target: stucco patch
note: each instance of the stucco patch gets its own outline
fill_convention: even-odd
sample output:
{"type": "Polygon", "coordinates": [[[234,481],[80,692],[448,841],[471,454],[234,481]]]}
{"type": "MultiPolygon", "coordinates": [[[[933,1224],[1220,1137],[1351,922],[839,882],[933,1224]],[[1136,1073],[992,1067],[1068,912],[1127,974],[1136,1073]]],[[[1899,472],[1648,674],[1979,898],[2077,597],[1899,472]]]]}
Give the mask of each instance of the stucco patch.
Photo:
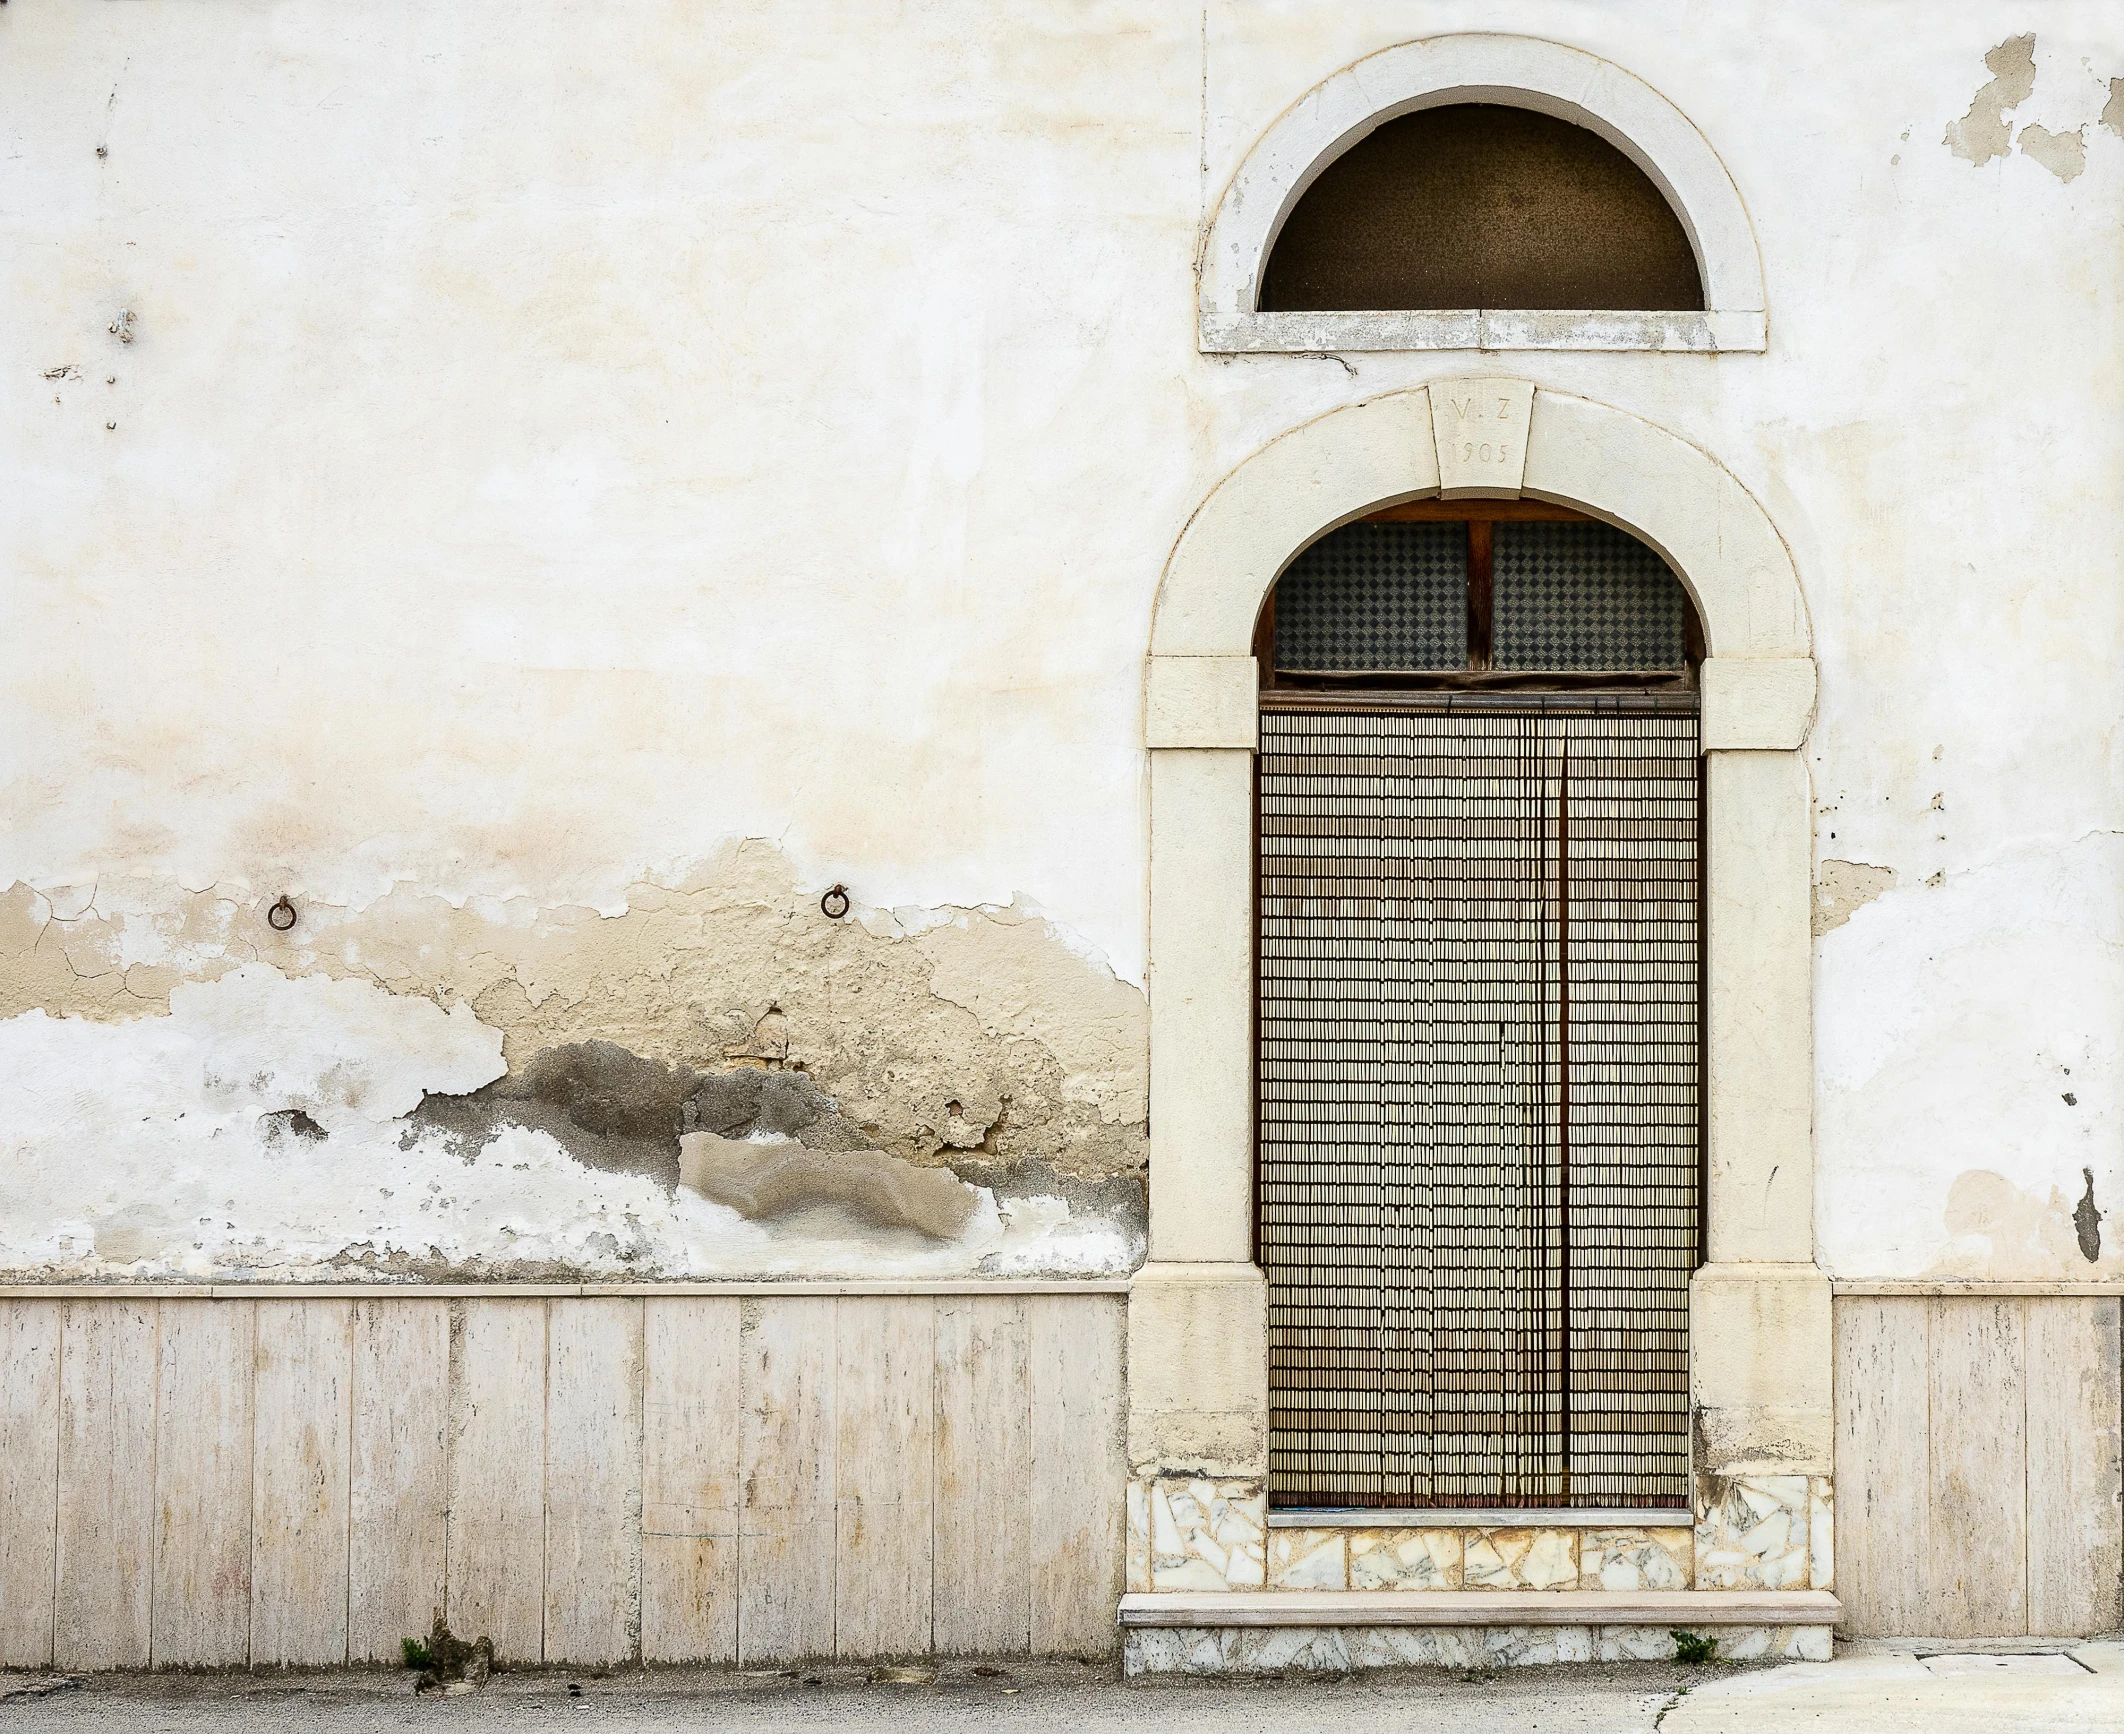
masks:
{"type": "Polygon", "coordinates": [[[2005,116],[2033,93],[2035,78],[2034,33],[2005,39],[1985,55],[1985,66],[1994,76],[1977,90],[1965,115],[1947,126],[1943,141],[1955,155],[1979,166],[2008,153],[2012,131],[2005,116]]]}

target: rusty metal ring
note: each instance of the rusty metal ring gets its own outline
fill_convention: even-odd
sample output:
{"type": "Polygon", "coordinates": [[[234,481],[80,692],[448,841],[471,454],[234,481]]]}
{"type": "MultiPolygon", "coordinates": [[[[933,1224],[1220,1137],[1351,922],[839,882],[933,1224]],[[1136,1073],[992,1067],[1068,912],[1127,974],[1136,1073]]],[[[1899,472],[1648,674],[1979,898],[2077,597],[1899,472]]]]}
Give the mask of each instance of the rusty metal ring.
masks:
{"type": "Polygon", "coordinates": [[[820,899],[820,910],[830,919],[839,920],[847,915],[852,904],[845,885],[836,883],[820,899]]]}
{"type": "Polygon", "coordinates": [[[284,894],[269,909],[266,916],[269,926],[280,932],[286,932],[296,925],[298,913],[289,899],[284,894]]]}

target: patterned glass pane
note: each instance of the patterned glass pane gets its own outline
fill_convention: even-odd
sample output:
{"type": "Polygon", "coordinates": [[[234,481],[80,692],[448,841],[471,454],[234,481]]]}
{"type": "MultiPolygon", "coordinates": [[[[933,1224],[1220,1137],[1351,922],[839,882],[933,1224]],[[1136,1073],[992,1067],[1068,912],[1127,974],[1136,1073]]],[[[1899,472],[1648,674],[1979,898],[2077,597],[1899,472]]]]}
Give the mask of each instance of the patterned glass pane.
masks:
{"type": "Polygon", "coordinates": [[[1657,553],[1628,534],[1598,522],[1499,522],[1493,529],[1494,665],[1500,669],[1584,671],[1673,669],[1685,666],[1687,601],[1683,588],[1657,553]]]}
{"type": "Polygon", "coordinates": [[[1457,669],[1466,664],[1466,529],[1461,523],[1354,523],[1329,534],[1300,555],[1277,583],[1275,616],[1276,666],[1291,671],[1424,670],[1457,669]]]}

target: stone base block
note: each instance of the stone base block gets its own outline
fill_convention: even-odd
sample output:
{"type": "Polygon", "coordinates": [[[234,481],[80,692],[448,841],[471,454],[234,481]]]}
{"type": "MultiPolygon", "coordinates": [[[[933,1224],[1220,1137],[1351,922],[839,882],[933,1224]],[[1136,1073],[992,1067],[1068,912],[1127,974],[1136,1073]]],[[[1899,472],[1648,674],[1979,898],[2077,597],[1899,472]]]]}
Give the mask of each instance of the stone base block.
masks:
{"type": "MultiPolygon", "coordinates": [[[[1391,1667],[1495,1667],[1674,1659],[1676,1646],[1668,1627],[1639,1625],[1500,1625],[1457,1627],[1394,1626],[1138,1627],[1124,1631],[1123,1667],[1127,1676],[1172,1675],[1216,1676],[1298,1673],[1340,1674],[1391,1667]]],[[[1722,1626],[1706,1634],[1716,1638],[1720,1660],[1784,1659],[1823,1661],[1831,1659],[1832,1633],[1826,1625],[1722,1626]]]]}

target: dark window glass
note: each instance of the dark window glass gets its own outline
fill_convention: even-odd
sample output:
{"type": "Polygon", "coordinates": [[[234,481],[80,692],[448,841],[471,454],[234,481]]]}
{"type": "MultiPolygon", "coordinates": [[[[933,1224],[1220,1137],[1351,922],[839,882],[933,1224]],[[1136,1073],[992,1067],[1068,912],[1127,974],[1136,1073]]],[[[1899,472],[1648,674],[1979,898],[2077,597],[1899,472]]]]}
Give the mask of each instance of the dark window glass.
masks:
{"type": "Polygon", "coordinates": [[[1661,191],[1620,150],[1584,128],[1533,111],[1497,105],[1454,105],[1408,115],[1379,127],[1325,169],[1292,211],[1271,253],[1260,299],[1261,310],[1578,309],[1695,310],[1703,307],[1702,285],[1688,236],[1661,191]]]}
{"type": "Polygon", "coordinates": [[[1678,669],[1686,665],[1686,626],[1690,604],[1681,584],[1657,553],[1631,536],[1606,524],[1590,522],[1499,522],[1493,529],[1494,666],[1511,670],[1608,671],[1678,669]]]}
{"type": "Polygon", "coordinates": [[[1279,580],[1275,594],[1275,666],[1294,671],[1411,671],[1457,669],[1466,665],[1467,534],[1464,523],[1360,523],[1335,530],[1301,554],[1279,580]]]}

